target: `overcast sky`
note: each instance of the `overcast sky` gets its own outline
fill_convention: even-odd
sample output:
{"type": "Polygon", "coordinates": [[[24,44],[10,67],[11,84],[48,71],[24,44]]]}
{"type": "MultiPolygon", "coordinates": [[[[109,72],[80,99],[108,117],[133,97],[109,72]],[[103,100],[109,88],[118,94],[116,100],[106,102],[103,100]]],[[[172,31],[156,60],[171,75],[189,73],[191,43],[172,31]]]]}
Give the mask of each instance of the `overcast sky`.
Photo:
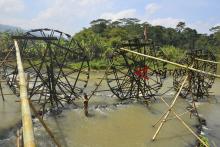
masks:
{"type": "Polygon", "coordinates": [[[146,21],[154,25],[162,25],[166,27],[175,27],[179,21],[184,21],[188,27],[197,29],[201,33],[209,33],[209,29],[214,26],[220,25],[220,0],[0,0],[0,24],[4,24],[22,27],[23,29],[42,28],[48,28],[57,29],[65,32],[71,34],[78,32],[84,27],[88,27],[90,22],[95,19],[100,18],[111,19],[115,20],[120,18],[129,17],[135,17],[143,21],[146,21]]]}

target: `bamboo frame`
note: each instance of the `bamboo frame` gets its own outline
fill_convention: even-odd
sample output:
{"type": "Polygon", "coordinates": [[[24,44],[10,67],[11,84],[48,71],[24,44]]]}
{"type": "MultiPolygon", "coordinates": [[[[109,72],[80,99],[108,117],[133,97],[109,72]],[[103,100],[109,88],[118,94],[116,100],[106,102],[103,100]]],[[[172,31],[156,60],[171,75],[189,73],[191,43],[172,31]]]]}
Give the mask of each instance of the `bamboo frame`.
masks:
{"type": "Polygon", "coordinates": [[[166,121],[166,120],[169,115],[171,111],[171,110],[176,102],[177,98],[178,98],[181,91],[185,83],[188,78],[188,75],[187,75],[182,83],[181,87],[180,88],[174,98],[174,99],[168,109],[165,113],[165,114],[161,116],[161,117],[154,126],[159,122],[160,122],[161,118],[162,120],[162,121],[159,126],[152,139],[154,141],[159,133],[162,127],[166,121]]]}
{"type": "MultiPolygon", "coordinates": [[[[185,128],[186,126],[186,129],[192,133],[204,146],[209,147],[195,132],[191,129],[179,115],[177,115],[176,111],[173,109],[171,110],[172,112],[176,117],[184,126],[185,128]]],[[[166,101],[161,97],[161,100],[169,107],[170,107],[166,101]]]]}
{"type": "Polygon", "coordinates": [[[188,69],[189,70],[190,70],[201,73],[216,77],[216,78],[220,78],[220,75],[215,74],[208,72],[203,71],[198,69],[192,68],[194,67],[189,67],[185,65],[180,64],[170,61],[163,59],[148,55],[144,54],[129,50],[125,48],[120,48],[120,50],[126,51],[131,53],[146,57],[156,60],[157,60],[171,64],[177,66],[188,69]]]}

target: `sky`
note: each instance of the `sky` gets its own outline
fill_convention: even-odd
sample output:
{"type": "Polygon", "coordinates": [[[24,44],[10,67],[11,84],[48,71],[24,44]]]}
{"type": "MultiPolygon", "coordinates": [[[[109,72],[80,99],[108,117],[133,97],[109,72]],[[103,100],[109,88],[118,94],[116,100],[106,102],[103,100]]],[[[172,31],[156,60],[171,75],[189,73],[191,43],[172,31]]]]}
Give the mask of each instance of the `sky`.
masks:
{"type": "Polygon", "coordinates": [[[0,0],[0,24],[16,26],[26,29],[46,28],[57,29],[66,33],[73,34],[78,32],[89,25],[92,20],[100,18],[116,20],[120,18],[127,18],[134,17],[139,19],[143,22],[147,21],[149,23],[153,25],[161,25],[167,27],[171,27],[175,28],[178,22],[182,21],[186,23],[186,26],[195,29],[200,33],[205,33],[210,34],[209,29],[214,26],[220,25],[220,0],[0,0]]]}

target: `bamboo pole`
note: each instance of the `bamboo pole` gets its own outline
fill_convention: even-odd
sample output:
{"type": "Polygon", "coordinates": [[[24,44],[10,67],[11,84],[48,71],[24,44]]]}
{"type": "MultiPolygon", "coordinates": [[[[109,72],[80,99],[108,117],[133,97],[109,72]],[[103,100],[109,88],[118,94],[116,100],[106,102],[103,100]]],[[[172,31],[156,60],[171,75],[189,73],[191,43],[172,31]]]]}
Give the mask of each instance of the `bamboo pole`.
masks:
{"type": "Polygon", "coordinates": [[[129,50],[124,48],[120,48],[120,50],[122,50],[135,54],[146,57],[157,60],[171,64],[177,66],[191,70],[197,72],[205,74],[216,77],[216,78],[220,78],[220,75],[215,74],[208,72],[203,71],[198,69],[192,68],[194,67],[189,67],[185,65],[180,64],[170,61],[163,59],[148,55],[144,54],[129,50]]]}
{"type": "Polygon", "coordinates": [[[203,59],[197,58],[194,59],[196,60],[206,62],[212,63],[219,64],[220,62],[212,61],[203,59]]]}
{"type": "Polygon", "coordinates": [[[164,117],[163,118],[163,119],[159,126],[152,139],[154,141],[157,136],[159,133],[166,120],[170,113],[172,108],[173,108],[174,105],[177,99],[178,98],[181,91],[188,77],[188,75],[187,75],[182,83],[182,84],[175,97],[168,109],[164,117]]]}
{"type": "MultiPolygon", "coordinates": [[[[194,108],[189,109],[191,110],[186,110],[186,111],[178,115],[180,117],[188,113],[194,109],[194,108]]],[[[178,118],[174,116],[174,117],[167,119],[168,120],[166,121],[171,120],[178,118]]]]}
{"type": "Polygon", "coordinates": [[[0,90],[3,102],[4,100],[5,102],[5,100],[2,87],[1,82],[0,80],[0,90]]]}
{"type": "Polygon", "coordinates": [[[24,147],[35,147],[35,143],[33,130],[33,126],[32,121],[30,108],[27,93],[27,84],[25,78],[25,76],[21,59],[20,52],[18,44],[16,40],[14,40],[14,43],[16,51],[17,66],[18,70],[19,79],[20,93],[21,105],[22,119],[23,133],[24,147]]]}
{"type": "Polygon", "coordinates": [[[16,135],[16,147],[20,147],[20,142],[19,138],[20,136],[19,130],[17,130],[16,135]]]}
{"type": "MultiPolygon", "coordinates": [[[[174,109],[171,110],[172,112],[176,117],[187,129],[189,131],[201,142],[204,146],[209,147],[195,132],[186,124],[184,120],[182,120],[182,118],[178,115],[177,114],[174,109]]],[[[166,101],[161,97],[161,100],[169,107],[170,107],[166,101]]]]}
{"type": "Polygon", "coordinates": [[[45,129],[51,138],[58,147],[62,147],[61,146],[57,140],[56,141],[55,137],[51,131],[47,126],[43,119],[42,119],[40,115],[39,117],[39,113],[38,115],[37,111],[33,105],[31,101],[29,101],[30,105],[31,108],[34,113],[38,119],[45,129]]]}

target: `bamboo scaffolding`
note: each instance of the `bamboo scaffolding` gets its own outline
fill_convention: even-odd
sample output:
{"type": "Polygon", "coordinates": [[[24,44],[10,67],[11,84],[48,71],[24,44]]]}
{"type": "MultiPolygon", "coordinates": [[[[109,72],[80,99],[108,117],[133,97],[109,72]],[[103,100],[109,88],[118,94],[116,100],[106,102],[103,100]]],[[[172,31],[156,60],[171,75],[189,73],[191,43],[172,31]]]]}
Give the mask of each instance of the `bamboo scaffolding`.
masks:
{"type": "Polygon", "coordinates": [[[171,111],[171,110],[176,102],[177,98],[178,98],[181,91],[185,83],[188,78],[188,75],[187,75],[182,83],[182,84],[174,98],[174,99],[166,112],[165,115],[162,116],[159,120],[158,122],[157,120],[157,122],[154,126],[162,119],[162,121],[159,126],[152,139],[154,141],[157,136],[159,133],[162,127],[166,121],[166,120],[169,115],[171,111]]]}
{"type": "MultiPolygon", "coordinates": [[[[176,111],[173,109],[171,110],[172,112],[176,117],[184,126],[185,128],[186,126],[186,129],[192,133],[204,146],[209,147],[195,132],[191,129],[179,115],[177,115],[176,111]]],[[[170,107],[166,101],[161,97],[161,100],[169,107],[170,107]]]]}
{"type": "Polygon", "coordinates": [[[148,55],[144,54],[129,50],[129,49],[124,48],[120,48],[120,50],[126,51],[131,53],[146,57],[156,60],[157,60],[171,64],[177,66],[191,70],[197,72],[208,75],[213,76],[217,78],[220,78],[220,75],[215,74],[208,72],[203,71],[198,69],[192,68],[194,67],[189,67],[185,65],[180,64],[170,61],[163,59],[148,55]]]}
{"type": "Polygon", "coordinates": [[[14,40],[14,43],[16,51],[16,55],[18,70],[19,79],[20,91],[21,109],[22,115],[22,119],[23,133],[24,147],[35,147],[35,143],[33,130],[33,126],[32,121],[30,108],[27,93],[27,84],[25,78],[25,76],[21,59],[20,52],[18,44],[16,40],[14,40]]]}

